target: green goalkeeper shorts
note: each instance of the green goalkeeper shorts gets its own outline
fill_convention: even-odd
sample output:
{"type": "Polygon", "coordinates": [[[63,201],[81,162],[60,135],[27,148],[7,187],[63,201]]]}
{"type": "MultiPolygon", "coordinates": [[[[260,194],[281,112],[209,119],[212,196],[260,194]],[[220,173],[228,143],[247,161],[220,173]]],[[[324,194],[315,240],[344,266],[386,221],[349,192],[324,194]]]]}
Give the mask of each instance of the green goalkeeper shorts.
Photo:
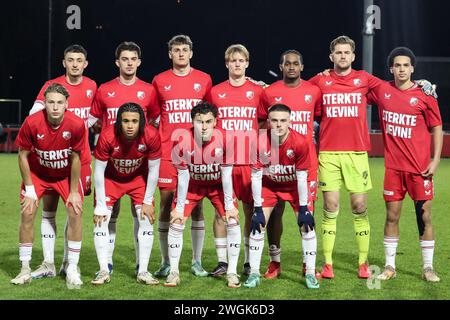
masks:
{"type": "Polygon", "coordinates": [[[367,152],[320,152],[318,160],[319,162],[319,185],[322,191],[339,191],[343,182],[347,190],[351,193],[365,193],[372,188],[367,152]]]}

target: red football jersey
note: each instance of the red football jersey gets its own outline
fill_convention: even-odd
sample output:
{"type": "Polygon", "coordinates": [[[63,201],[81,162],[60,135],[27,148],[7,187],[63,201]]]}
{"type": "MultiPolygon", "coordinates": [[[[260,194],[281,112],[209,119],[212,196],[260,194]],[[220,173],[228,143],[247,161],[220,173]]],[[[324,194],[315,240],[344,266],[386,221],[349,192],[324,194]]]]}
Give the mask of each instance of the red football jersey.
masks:
{"type": "Polygon", "coordinates": [[[309,146],[305,137],[294,130],[290,129],[288,138],[280,146],[272,145],[270,130],[267,130],[267,133],[259,136],[258,153],[258,161],[253,167],[256,169],[263,169],[263,185],[281,191],[296,188],[297,184],[296,171],[307,170],[310,168],[309,146]]]}
{"type": "Polygon", "coordinates": [[[111,126],[102,131],[98,140],[94,153],[95,158],[102,161],[108,161],[105,173],[105,177],[115,180],[125,181],[134,179],[136,176],[147,173],[148,167],[148,160],[154,160],[161,157],[161,145],[158,131],[152,126],[146,125],[144,135],[130,141],[123,137],[117,138],[114,133],[114,127],[111,126]]]}
{"type": "Polygon", "coordinates": [[[111,126],[116,122],[117,114],[119,107],[125,103],[130,102],[136,103],[140,105],[144,111],[144,115],[149,119],[153,119],[154,109],[158,108],[157,98],[155,90],[152,85],[137,78],[133,84],[129,85],[123,84],[118,77],[101,85],[97,91],[91,111],[91,114],[95,117],[102,120],[102,129],[111,126]]]}
{"type": "Polygon", "coordinates": [[[382,126],[384,144],[385,164],[386,168],[404,171],[419,174],[426,169],[430,161],[431,153],[430,155],[431,140],[430,129],[435,126],[442,125],[441,117],[437,101],[434,97],[425,95],[420,88],[416,85],[407,90],[401,90],[397,89],[394,82],[389,83],[387,82],[373,90],[369,95],[369,99],[378,105],[379,116],[382,126]]]}
{"type": "Polygon", "coordinates": [[[211,77],[207,74],[191,67],[191,72],[187,75],[183,76],[179,76],[174,73],[172,69],[163,72],[155,76],[152,83],[157,92],[159,100],[159,112],[152,117],[160,115],[159,131],[161,136],[161,142],[163,147],[162,160],[171,160],[171,146],[174,144],[170,137],[175,129],[187,129],[192,127],[192,122],[190,112],[195,105],[204,100],[206,94],[211,89],[212,83],[211,77]]]}
{"type": "Polygon", "coordinates": [[[218,126],[227,132],[233,140],[234,146],[234,157],[236,165],[246,165],[250,164],[250,145],[257,145],[252,140],[256,142],[258,131],[258,110],[262,108],[263,96],[264,89],[250,81],[246,81],[243,85],[238,87],[234,86],[227,80],[213,87],[206,98],[207,100],[218,108],[218,126]]]}
{"type": "Polygon", "coordinates": [[[347,76],[338,76],[334,71],[331,71],[329,76],[317,75],[308,81],[316,85],[322,90],[322,106],[317,111],[316,115],[321,116],[320,131],[320,151],[366,151],[370,150],[370,140],[368,130],[366,113],[367,103],[366,95],[370,90],[375,88],[383,82],[383,81],[368,73],[362,70],[358,71],[352,70],[347,76]]]}
{"type": "Polygon", "coordinates": [[[266,121],[268,117],[268,109],[275,104],[286,104],[291,110],[291,124],[290,128],[305,136],[310,148],[309,153],[310,158],[311,170],[316,170],[318,167],[318,163],[315,146],[313,140],[312,135],[314,127],[314,120],[315,110],[319,109],[322,102],[321,96],[322,96],[321,90],[316,86],[303,79],[297,87],[287,87],[282,80],[272,84],[264,90],[264,103],[262,108],[259,113],[259,120],[266,121]]]}
{"type": "Polygon", "coordinates": [[[226,163],[226,145],[224,142],[225,136],[223,131],[219,129],[215,129],[210,141],[204,144],[200,141],[196,142],[194,136],[194,129],[187,130],[183,136],[178,137],[178,141],[174,142],[172,163],[175,167],[181,169],[188,169],[190,174],[190,184],[194,185],[207,186],[222,184],[220,167],[226,163]]]}
{"type": "MultiPolygon", "coordinates": [[[[84,75],[80,84],[74,85],[68,83],[65,75],[64,75],[57,78],[47,81],[41,89],[35,101],[44,104],[44,93],[48,86],[54,83],[62,84],[67,90],[69,94],[67,111],[68,109],[87,123],[88,118],[97,88],[96,82],[84,75]]],[[[88,130],[86,130],[85,148],[86,152],[82,152],[81,157],[81,163],[91,165],[91,154],[89,145],[88,130]]]]}
{"type": "Polygon", "coordinates": [[[69,177],[71,169],[70,156],[72,151],[82,152],[85,143],[86,133],[86,129],[84,121],[70,112],[65,112],[63,120],[57,129],[53,129],[48,123],[46,110],[42,110],[27,117],[21,127],[17,137],[14,143],[21,149],[31,151],[28,158],[31,171],[43,180],[52,179],[63,179],[69,177]]]}

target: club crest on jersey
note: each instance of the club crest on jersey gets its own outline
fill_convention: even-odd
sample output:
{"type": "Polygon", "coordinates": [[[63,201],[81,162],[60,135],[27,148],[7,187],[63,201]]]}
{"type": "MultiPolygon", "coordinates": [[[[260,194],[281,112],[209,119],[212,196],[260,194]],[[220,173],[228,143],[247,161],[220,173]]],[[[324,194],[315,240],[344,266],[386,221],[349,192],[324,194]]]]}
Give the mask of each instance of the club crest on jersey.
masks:
{"type": "Polygon", "coordinates": [[[308,104],[312,102],[312,96],[310,95],[305,95],[305,97],[304,98],[306,103],[308,104]]]}
{"type": "Polygon", "coordinates": [[[44,134],[39,135],[41,134],[37,134],[37,140],[43,140],[44,138],[44,134]]]}
{"type": "Polygon", "coordinates": [[[164,86],[164,90],[166,91],[170,91],[171,89],[171,85],[167,85],[169,86],[164,86]]]}
{"type": "Polygon", "coordinates": [[[354,79],[353,82],[355,86],[360,86],[361,84],[361,80],[357,78],[358,79],[354,79]]]}
{"type": "Polygon", "coordinates": [[[292,149],[288,149],[286,152],[287,157],[291,158],[295,157],[293,156],[295,155],[293,150],[292,149]]]}
{"type": "Polygon", "coordinates": [[[385,93],[384,96],[386,100],[389,100],[391,98],[391,94],[389,94],[385,93]]]}
{"type": "Polygon", "coordinates": [[[325,85],[327,86],[331,86],[333,83],[333,81],[325,81],[325,85]]]}
{"type": "Polygon", "coordinates": [[[193,87],[196,92],[199,92],[201,89],[201,85],[198,83],[194,83],[194,86],[193,87]]]}
{"type": "Polygon", "coordinates": [[[418,101],[418,99],[414,97],[413,96],[410,100],[410,105],[413,106],[417,105],[418,101]]]}
{"type": "Polygon", "coordinates": [[[275,97],[275,101],[278,103],[280,103],[282,101],[282,97],[275,97]]]}
{"type": "Polygon", "coordinates": [[[141,100],[143,100],[145,97],[145,92],[143,91],[137,91],[137,98],[141,100]]]}
{"type": "Polygon", "coordinates": [[[247,91],[246,94],[246,96],[248,100],[252,100],[254,96],[254,92],[252,91],[247,91]]]}
{"type": "Polygon", "coordinates": [[[226,95],[226,93],[222,93],[224,94],[218,94],[218,98],[221,99],[225,99],[226,95]]]}
{"type": "Polygon", "coordinates": [[[143,144],[139,144],[137,148],[138,151],[140,152],[144,152],[146,150],[146,146],[143,144]]]}
{"type": "Polygon", "coordinates": [[[219,147],[217,147],[216,149],[215,147],[214,153],[216,157],[221,157],[223,154],[223,148],[219,147]]]}
{"type": "Polygon", "coordinates": [[[108,97],[110,98],[114,98],[115,96],[115,92],[107,92],[108,97]]]}
{"type": "Polygon", "coordinates": [[[87,90],[86,91],[86,97],[88,98],[92,98],[93,96],[93,90],[89,89],[87,90]]]}
{"type": "Polygon", "coordinates": [[[67,131],[63,131],[62,136],[65,140],[69,140],[71,137],[71,132],[67,131]]]}

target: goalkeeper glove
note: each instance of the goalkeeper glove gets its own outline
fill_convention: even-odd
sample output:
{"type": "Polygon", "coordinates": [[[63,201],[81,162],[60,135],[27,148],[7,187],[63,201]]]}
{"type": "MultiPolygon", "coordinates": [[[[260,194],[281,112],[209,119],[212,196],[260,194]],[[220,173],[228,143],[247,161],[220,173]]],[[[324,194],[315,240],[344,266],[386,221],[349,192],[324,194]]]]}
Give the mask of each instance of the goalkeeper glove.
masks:
{"type": "Polygon", "coordinates": [[[254,236],[257,230],[260,234],[261,232],[261,227],[265,227],[266,222],[265,221],[265,216],[264,216],[262,207],[258,206],[260,207],[254,207],[254,211],[251,222],[251,232],[254,236]]]}
{"type": "Polygon", "coordinates": [[[297,222],[300,228],[304,225],[307,232],[310,231],[314,230],[315,224],[313,215],[309,211],[306,205],[304,206],[300,206],[300,209],[298,215],[297,222]]]}
{"type": "Polygon", "coordinates": [[[422,92],[429,96],[431,95],[432,96],[437,99],[438,97],[436,90],[436,86],[437,85],[433,84],[427,80],[423,79],[419,80],[417,80],[416,83],[422,90],[422,92]]]}

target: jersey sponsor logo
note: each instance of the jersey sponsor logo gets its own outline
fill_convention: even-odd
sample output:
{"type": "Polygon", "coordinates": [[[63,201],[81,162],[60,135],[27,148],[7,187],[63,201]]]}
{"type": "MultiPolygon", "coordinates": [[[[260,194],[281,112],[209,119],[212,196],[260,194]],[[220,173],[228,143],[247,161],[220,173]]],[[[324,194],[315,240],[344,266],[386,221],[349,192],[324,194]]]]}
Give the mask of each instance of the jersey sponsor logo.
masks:
{"type": "Polygon", "coordinates": [[[414,97],[413,96],[410,100],[410,105],[413,106],[414,106],[418,104],[418,99],[414,97]]]}
{"type": "Polygon", "coordinates": [[[167,85],[169,86],[164,86],[164,91],[170,91],[171,89],[171,85],[167,85]]]}
{"type": "Polygon", "coordinates": [[[112,163],[114,167],[119,173],[126,174],[130,174],[134,172],[139,168],[141,167],[143,161],[143,157],[135,159],[121,159],[111,158],[112,163]]]}
{"type": "Polygon", "coordinates": [[[86,97],[88,98],[92,98],[93,96],[93,90],[89,89],[87,90],[86,91],[86,97]]]}
{"type": "Polygon", "coordinates": [[[225,99],[226,95],[226,93],[222,93],[224,94],[218,94],[218,98],[221,99],[225,99]]]}
{"type": "Polygon", "coordinates": [[[193,87],[196,92],[199,92],[200,91],[202,87],[201,88],[201,84],[197,83],[194,83],[193,87]]]}
{"type": "Polygon", "coordinates": [[[115,92],[107,92],[108,99],[109,98],[114,98],[115,96],[115,92]]]}
{"type": "Polygon", "coordinates": [[[89,115],[90,109],[92,108],[88,107],[84,107],[80,108],[68,108],[66,109],[73,113],[77,116],[82,119],[87,119],[89,115]]]}
{"type": "Polygon", "coordinates": [[[37,134],[37,139],[39,140],[43,140],[45,135],[43,134],[37,134]]]}
{"type": "Polygon", "coordinates": [[[295,156],[294,150],[290,149],[289,148],[286,152],[287,157],[292,158],[295,156]]]}
{"type": "Polygon", "coordinates": [[[358,79],[354,79],[353,82],[355,86],[360,86],[361,84],[361,80],[357,78],[358,79]]]}
{"type": "Polygon", "coordinates": [[[137,91],[137,98],[141,100],[143,100],[145,97],[145,92],[143,91],[137,91]]]}
{"type": "Polygon", "coordinates": [[[62,136],[65,140],[69,140],[71,137],[71,132],[67,131],[63,131],[62,136]]]}
{"type": "Polygon", "coordinates": [[[271,151],[264,151],[264,155],[267,157],[270,157],[271,153],[271,151]]]}
{"type": "Polygon", "coordinates": [[[190,156],[192,157],[194,155],[195,151],[194,150],[192,151],[186,151],[189,155],[190,156]]]}
{"type": "Polygon", "coordinates": [[[412,135],[412,127],[416,126],[417,122],[416,120],[417,116],[413,115],[403,114],[398,113],[384,110],[382,120],[383,118],[386,133],[395,137],[410,139],[412,135]]]}
{"type": "Polygon", "coordinates": [[[161,183],[172,183],[172,179],[164,178],[160,178],[157,180],[161,183]]]}
{"type": "Polygon", "coordinates": [[[56,169],[61,169],[69,166],[69,159],[68,159],[71,154],[71,148],[58,150],[52,150],[48,151],[42,150],[35,148],[34,150],[36,154],[39,158],[39,164],[47,168],[56,169]]]}
{"type": "Polygon", "coordinates": [[[137,148],[137,149],[139,152],[143,152],[147,149],[146,148],[145,144],[139,144],[137,148]]]}
{"type": "Polygon", "coordinates": [[[389,196],[393,196],[394,194],[394,192],[389,190],[383,190],[383,194],[389,196]]]}
{"type": "Polygon", "coordinates": [[[391,98],[391,94],[389,94],[385,93],[384,96],[385,99],[388,100],[391,98]]]}
{"type": "Polygon", "coordinates": [[[277,103],[280,103],[282,101],[282,97],[276,97],[274,98],[277,103]]]}
{"type": "Polygon", "coordinates": [[[304,99],[307,104],[310,104],[312,101],[312,96],[310,95],[306,95],[305,94],[304,99]]]}
{"type": "Polygon", "coordinates": [[[198,181],[216,181],[221,179],[221,175],[220,168],[221,164],[219,163],[213,163],[211,164],[188,164],[190,175],[191,178],[198,181]]]}
{"type": "Polygon", "coordinates": [[[272,181],[277,182],[287,182],[296,181],[295,165],[284,165],[278,164],[276,165],[271,165],[267,168],[268,170],[267,175],[272,181]]]}
{"type": "Polygon", "coordinates": [[[115,147],[113,148],[113,152],[118,152],[120,148],[120,146],[115,147]]]}
{"type": "Polygon", "coordinates": [[[246,97],[248,100],[252,100],[254,97],[254,92],[252,91],[247,91],[246,93],[246,97]]]}
{"type": "Polygon", "coordinates": [[[331,86],[333,83],[333,81],[325,81],[325,85],[327,86],[331,86]]]}

